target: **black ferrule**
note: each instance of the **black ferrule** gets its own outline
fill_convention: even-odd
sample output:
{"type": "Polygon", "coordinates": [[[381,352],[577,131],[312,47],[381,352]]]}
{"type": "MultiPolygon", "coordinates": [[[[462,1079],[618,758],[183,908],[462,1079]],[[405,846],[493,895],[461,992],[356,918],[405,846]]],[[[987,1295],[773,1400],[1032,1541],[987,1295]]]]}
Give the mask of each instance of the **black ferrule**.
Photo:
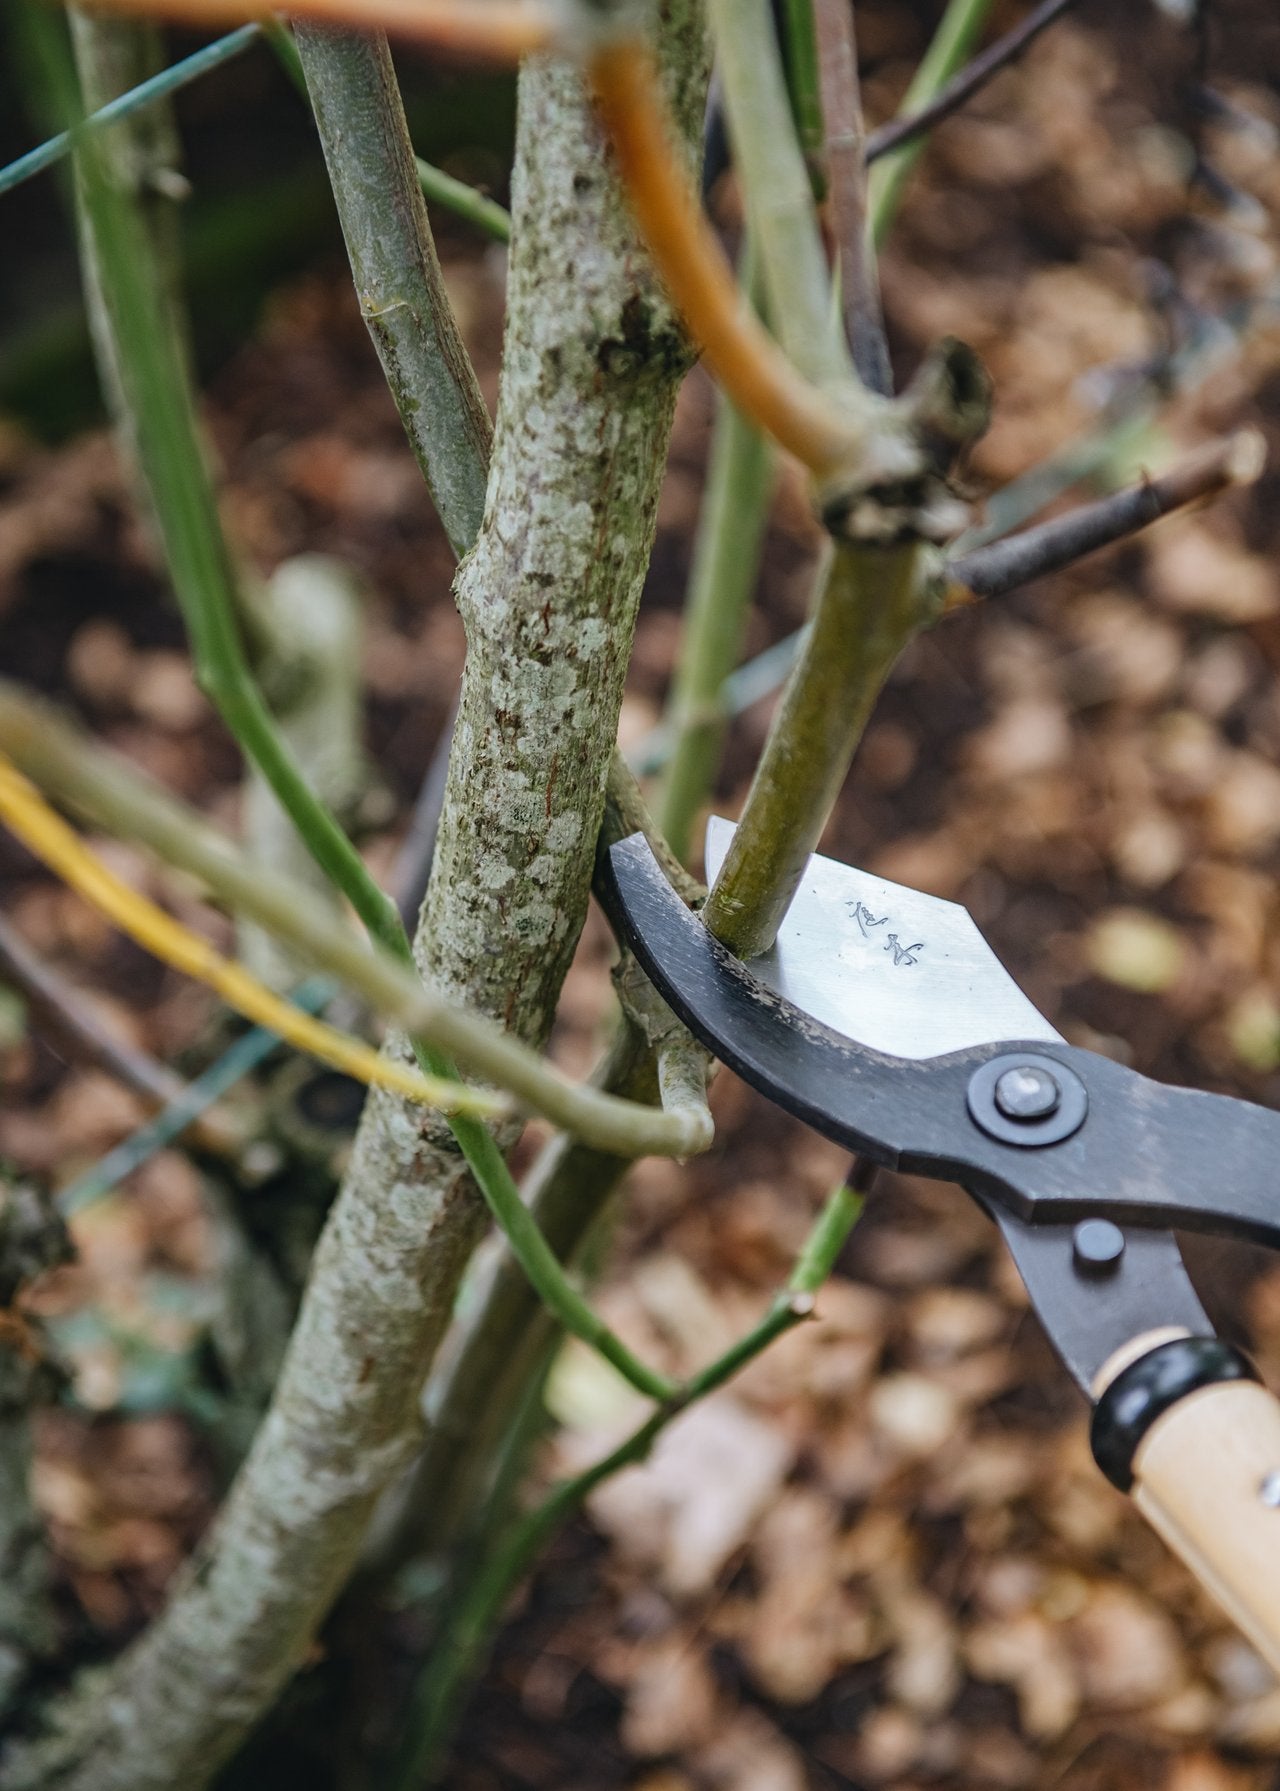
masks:
{"type": "Polygon", "coordinates": [[[1256,1369],[1242,1353],[1215,1337],[1181,1337],[1158,1346],[1127,1367],[1108,1385],[1095,1406],[1091,1426],[1091,1443],[1095,1461],[1109,1480],[1122,1491],[1129,1492],[1133,1482],[1133,1461],[1138,1448],[1151,1426],[1167,1411],[1192,1392],[1217,1383],[1259,1379],[1256,1369]]]}

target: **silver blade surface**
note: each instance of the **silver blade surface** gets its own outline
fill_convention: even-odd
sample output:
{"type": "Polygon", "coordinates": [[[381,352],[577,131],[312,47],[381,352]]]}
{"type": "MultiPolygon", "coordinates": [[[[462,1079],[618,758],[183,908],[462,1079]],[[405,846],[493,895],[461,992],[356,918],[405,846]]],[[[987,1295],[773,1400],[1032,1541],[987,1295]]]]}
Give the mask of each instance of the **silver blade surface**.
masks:
{"type": "MultiPolygon", "coordinates": [[[[811,857],[773,949],[751,961],[752,975],[808,1014],[868,1047],[905,1058],[923,1059],[998,1040],[1060,1040],[1060,1036],[1013,981],[964,907],[888,881],[816,854],[811,857]]],[[[735,825],[714,816],[708,822],[705,853],[708,882],[719,874],[735,825]]]]}

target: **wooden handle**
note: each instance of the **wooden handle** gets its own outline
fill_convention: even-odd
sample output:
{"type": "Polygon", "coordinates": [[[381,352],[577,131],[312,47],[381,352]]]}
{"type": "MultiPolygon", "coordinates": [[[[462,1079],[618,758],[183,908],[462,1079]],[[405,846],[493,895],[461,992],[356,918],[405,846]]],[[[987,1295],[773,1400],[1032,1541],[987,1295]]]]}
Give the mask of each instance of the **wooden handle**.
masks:
{"type": "Polygon", "coordinates": [[[1280,1402],[1255,1382],[1235,1381],[1201,1388],[1182,1399],[1155,1421],[1135,1452],[1132,1497],[1150,1524],[1204,1585],[1273,1668],[1280,1674],[1280,1402]]]}

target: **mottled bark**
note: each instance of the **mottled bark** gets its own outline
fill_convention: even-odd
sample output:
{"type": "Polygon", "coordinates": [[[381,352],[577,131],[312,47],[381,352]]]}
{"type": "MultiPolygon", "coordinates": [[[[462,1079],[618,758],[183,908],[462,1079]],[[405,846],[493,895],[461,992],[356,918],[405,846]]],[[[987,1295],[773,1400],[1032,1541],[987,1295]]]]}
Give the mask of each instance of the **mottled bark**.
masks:
{"type": "MultiPolygon", "coordinates": [[[[544,1038],[584,914],[631,632],[649,550],[674,393],[686,363],[684,341],[639,250],[578,79],[565,67],[538,60],[522,71],[509,314],[492,477],[480,541],[458,577],[469,652],[436,864],[417,947],[421,964],[438,986],[501,1019],[527,1041],[544,1038]]],[[[466,1260],[484,1225],[480,1201],[451,1143],[394,1099],[371,1096],[348,1174],[324,1234],[273,1405],[215,1528],[162,1616],[77,1710],[64,1709],[63,1739],[14,1757],[0,1783],[97,1791],[199,1791],[298,1667],[352,1562],[376,1498],[421,1439],[420,1392],[466,1260]]],[[[692,142],[705,73],[700,20],[683,4],[667,18],[664,40],[681,127],[692,142]]]]}

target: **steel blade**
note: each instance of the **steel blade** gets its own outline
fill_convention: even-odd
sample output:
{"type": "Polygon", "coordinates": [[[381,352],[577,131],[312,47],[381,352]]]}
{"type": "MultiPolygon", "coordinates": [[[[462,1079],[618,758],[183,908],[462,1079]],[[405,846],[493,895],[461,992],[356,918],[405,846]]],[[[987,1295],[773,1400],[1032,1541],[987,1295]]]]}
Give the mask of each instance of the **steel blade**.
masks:
{"type": "MultiPolygon", "coordinates": [[[[870,1048],[898,1057],[925,1059],[1000,1039],[1057,1040],[1061,1037],[1017,985],[962,905],[902,886],[817,854],[811,857],[773,949],[751,960],[750,970],[762,983],[813,1017],[870,1048]]],[[[717,876],[735,829],[732,823],[713,816],[708,823],[705,852],[708,881],[717,876]]]]}

